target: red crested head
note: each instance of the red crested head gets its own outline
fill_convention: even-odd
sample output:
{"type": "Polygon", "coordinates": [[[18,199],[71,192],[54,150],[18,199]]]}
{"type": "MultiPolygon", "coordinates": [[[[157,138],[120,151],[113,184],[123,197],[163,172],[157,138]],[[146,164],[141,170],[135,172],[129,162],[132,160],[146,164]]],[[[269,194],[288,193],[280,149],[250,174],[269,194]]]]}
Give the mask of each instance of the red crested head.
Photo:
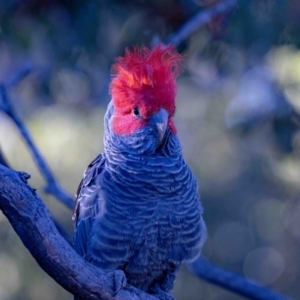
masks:
{"type": "Polygon", "coordinates": [[[118,57],[112,68],[113,77],[110,86],[110,90],[114,107],[113,130],[119,134],[130,134],[134,131],[143,127],[154,113],[163,108],[169,113],[168,125],[175,134],[176,130],[172,118],[175,112],[175,98],[177,90],[176,79],[180,72],[179,66],[182,56],[178,54],[173,46],[167,46],[159,45],[151,50],[145,47],[138,48],[136,47],[132,50],[126,49],[124,57],[118,57]]]}

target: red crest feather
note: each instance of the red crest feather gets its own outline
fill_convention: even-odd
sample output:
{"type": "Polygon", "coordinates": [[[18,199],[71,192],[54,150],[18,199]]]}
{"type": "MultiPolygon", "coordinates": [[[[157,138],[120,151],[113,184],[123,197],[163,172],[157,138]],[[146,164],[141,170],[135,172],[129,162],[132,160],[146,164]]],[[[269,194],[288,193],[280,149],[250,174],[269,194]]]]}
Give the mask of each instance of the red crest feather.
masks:
{"type": "MultiPolygon", "coordinates": [[[[177,90],[176,79],[180,72],[180,63],[182,56],[176,52],[175,47],[170,45],[166,46],[160,44],[151,50],[143,46],[142,48],[134,47],[132,50],[126,49],[124,57],[118,57],[112,68],[112,80],[110,86],[110,92],[112,96],[114,107],[118,114],[123,115],[130,114],[134,107],[138,107],[145,121],[161,108],[165,108],[169,113],[170,118],[174,115],[175,109],[175,98],[177,90]]],[[[137,128],[124,129],[124,122],[122,121],[122,129],[116,130],[120,133],[130,133],[129,131],[137,128]]],[[[116,129],[119,124],[115,124],[116,129]]]]}

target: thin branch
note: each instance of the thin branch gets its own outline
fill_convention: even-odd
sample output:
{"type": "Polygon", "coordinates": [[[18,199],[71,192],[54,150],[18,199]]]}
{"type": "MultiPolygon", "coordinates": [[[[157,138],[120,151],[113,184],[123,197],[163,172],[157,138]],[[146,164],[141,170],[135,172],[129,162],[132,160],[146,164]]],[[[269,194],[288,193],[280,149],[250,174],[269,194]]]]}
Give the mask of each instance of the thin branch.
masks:
{"type": "Polygon", "coordinates": [[[32,70],[32,64],[29,62],[26,63],[25,62],[21,69],[8,79],[4,84],[6,89],[8,90],[11,88],[12,88],[22,81],[32,70]]]}
{"type": "Polygon", "coordinates": [[[30,133],[20,117],[17,114],[7,94],[7,90],[17,84],[30,72],[31,68],[30,64],[26,64],[21,70],[4,84],[0,85],[0,110],[4,111],[12,120],[16,125],[29,149],[30,152],[42,175],[46,181],[47,185],[44,191],[55,196],[63,203],[69,208],[73,208],[74,204],[74,198],[65,190],[61,187],[55,178],[50,168],[36,146],[32,138],[30,133]]]}
{"type": "Polygon", "coordinates": [[[34,190],[27,185],[28,174],[14,171],[0,165],[0,208],[8,219],[14,229],[28,250],[45,272],[64,288],[81,299],[125,300],[158,300],[157,298],[133,287],[126,284],[126,280],[123,271],[117,271],[106,273],[97,268],[80,257],[58,232],[51,219],[50,213],[34,190]]]}
{"type": "Polygon", "coordinates": [[[200,27],[208,23],[216,16],[231,10],[237,4],[237,0],[224,0],[211,7],[199,12],[199,13],[189,20],[176,32],[167,37],[164,43],[167,44],[172,44],[177,46],[191,35],[200,27]]]}
{"type": "Polygon", "coordinates": [[[196,261],[192,263],[187,265],[188,269],[198,277],[213,284],[220,286],[233,292],[241,295],[250,299],[257,300],[290,300],[292,299],[278,293],[251,280],[249,280],[244,277],[217,267],[210,263],[203,257],[199,257],[196,261]]]}

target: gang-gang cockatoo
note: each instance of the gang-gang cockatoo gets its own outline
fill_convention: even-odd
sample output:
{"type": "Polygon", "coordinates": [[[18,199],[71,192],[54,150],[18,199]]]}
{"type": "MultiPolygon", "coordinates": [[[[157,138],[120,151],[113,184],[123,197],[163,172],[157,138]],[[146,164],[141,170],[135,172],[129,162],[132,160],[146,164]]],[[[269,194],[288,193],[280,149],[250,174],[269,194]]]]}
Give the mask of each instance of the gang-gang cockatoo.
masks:
{"type": "Polygon", "coordinates": [[[181,57],[172,46],[157,45],[152,51],[146,47],[127,49],[124,57],[119,57],[112,68],[112,80],[110,86],[111,99],[104,120],[105,129],[104,144],[104,151],[88,166],[78,189],[77,198],[73,219],[75,223],[74,249],[86,260],[105,271],[122,270],[125,274],[127,283],[163,299],[172,299],[168,292],[172,290],[176,275],[182,262],[194,260],[200,253],[206,234],[206,228],[202,218],[202,209],[199,198],[197,182],[183,158],[180,143],[176,134],[176,129],[173,118],[175,112],[176,78],[179,73],[179,65],[181,57]]]}

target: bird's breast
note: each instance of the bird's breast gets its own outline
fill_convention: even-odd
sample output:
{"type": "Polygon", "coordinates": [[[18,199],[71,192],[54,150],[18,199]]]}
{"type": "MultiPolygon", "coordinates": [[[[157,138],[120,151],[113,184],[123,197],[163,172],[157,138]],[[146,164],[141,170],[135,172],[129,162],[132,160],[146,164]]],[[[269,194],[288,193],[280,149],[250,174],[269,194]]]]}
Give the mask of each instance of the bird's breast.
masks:
{"type": "Polygon", "coordinates": [[[94,231],[92,247],[98,257],[103,257],[104,263],[112,268],[120,267],[133,278],[139,279],[147,274],[147,278],[154,278],[161,275],[171,262],[178,265],[184,260],[193,258],[199,251],[201,225],[200,227],[201,213],[196,181],[181,157],[171,160],[144,160],[128,161],[124,163],[117,162],[108,164],[107,168],[102,177],[102,197],[105,201],[105,213],[100,216],[94,224],[94,231]],[[110,255],[113,250],[113,257],[110,255]]]}

